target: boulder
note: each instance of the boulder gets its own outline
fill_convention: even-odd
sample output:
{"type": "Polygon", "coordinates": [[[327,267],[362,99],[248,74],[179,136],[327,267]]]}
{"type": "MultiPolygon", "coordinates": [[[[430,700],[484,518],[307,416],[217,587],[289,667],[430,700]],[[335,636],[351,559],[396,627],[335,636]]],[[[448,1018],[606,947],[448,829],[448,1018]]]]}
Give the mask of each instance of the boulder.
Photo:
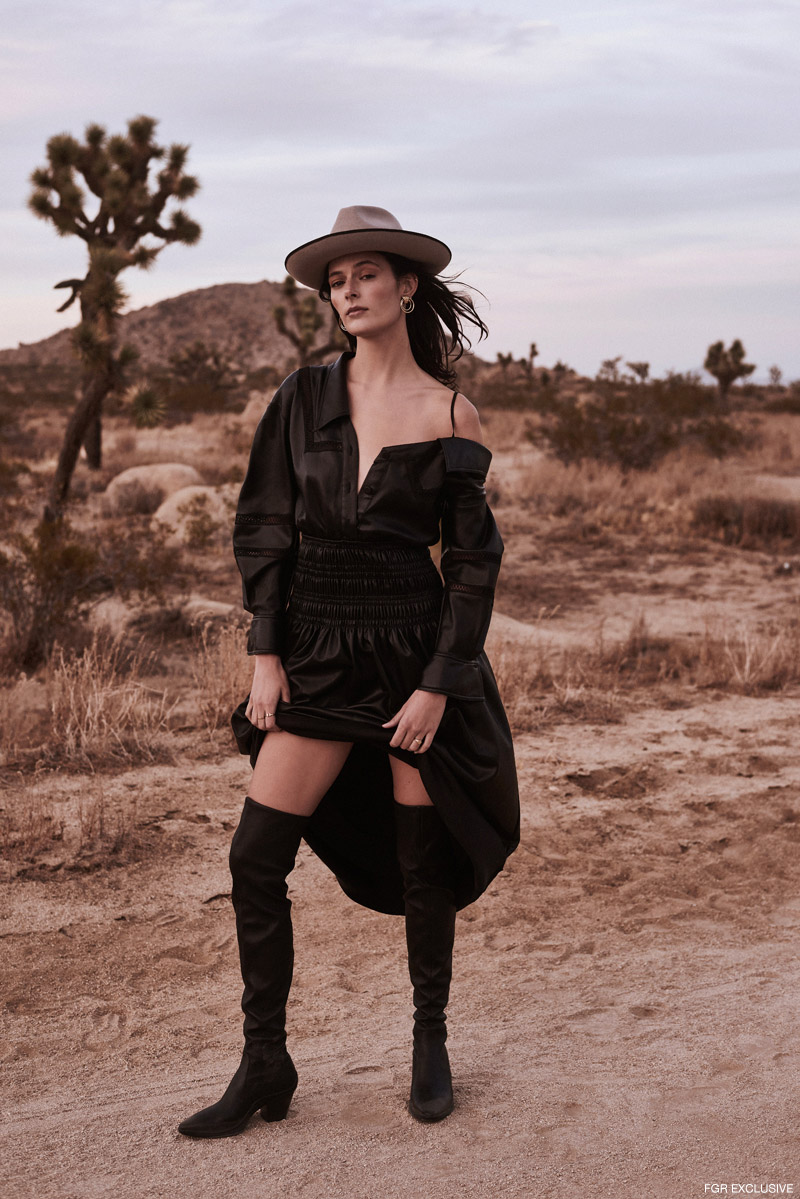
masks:
{"type": "Polygon", "coordinates": [[[228,483],[220,487],[200,486],[184,487],[172,494],[159,507],[152,517],[153,528],[166,527],[168,531],[165,540],[167,546],[177,547],[182,545],[197,549],[203,549],[213,545],[221,545],[230,541],[233,524],[233,517],[238,489],[228,483]]]}
{"type": "Polygon", "coordinates": [[[180,490],[195,485],[202,485],[202,478],[192,466],[179,463],[157,463],[148,465],[132,467],[122,472],[110,481],[103,496],[103,509],[107,515],[119,515],[139,512],[154,513],[165,499],[180,490]]]}
{"type": "Polygon", "coordinates": [[[241,614],[241,606],[213,600],[193,593],[188,600],[184,602],[182,610],[185,618],[189,624],[226,623],[241,614]]]}
{"type": "Polygon", "coordinates": [[[94,629],[107,629],[113,636],[123,633],[133,618],[132,610],[129,604],[115,594],[101,600],[93,606],[89,614],[88,621],[89,626],[94,629]]]}
{"type": "Polygon", "coordinates": [[[271,396],[267,393],[252,391],[244,409],[236,418],[240,428],[254,432],[269,403],[271,396]]]}

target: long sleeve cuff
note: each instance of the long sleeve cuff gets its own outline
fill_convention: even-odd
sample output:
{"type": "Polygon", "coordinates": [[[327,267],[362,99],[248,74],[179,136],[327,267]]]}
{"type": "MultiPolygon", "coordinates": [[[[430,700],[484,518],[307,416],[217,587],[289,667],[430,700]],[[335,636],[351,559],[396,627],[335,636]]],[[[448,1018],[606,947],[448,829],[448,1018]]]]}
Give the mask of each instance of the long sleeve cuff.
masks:
{"type": "Polygon", "coordinates": [[[485,696],[482,676],[478,659],[463,660],[441,652],[435,652],[424,668],[418,689],[443,693],[457,698],[483,700],[485,696]]]}
{"type": "Polygon", "coordinates": [[[272,653],[283,656],[284,648],[284,632],[285,620],[283,616],[260,616],[253,618],[248,632],[247,643],[247,655],[256,655],[272,653]]]}

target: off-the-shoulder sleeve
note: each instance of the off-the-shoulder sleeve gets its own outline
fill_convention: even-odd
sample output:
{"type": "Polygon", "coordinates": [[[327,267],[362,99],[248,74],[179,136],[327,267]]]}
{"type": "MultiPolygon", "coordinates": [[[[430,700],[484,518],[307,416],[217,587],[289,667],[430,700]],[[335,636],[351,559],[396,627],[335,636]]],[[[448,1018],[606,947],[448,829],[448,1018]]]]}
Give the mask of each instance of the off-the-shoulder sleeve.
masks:
{"type": "Polygon", "coordinates": [[[441,570],[445,586],[435,649],[424,669],[419,687],[464,699],[482,699],[484,694],[482,677],[477,657],[481,653],[491,620],[495,588],[504,549],[504,544],[486,498],[485,479],[492,456],[491,451],[481,443],[461,438],[443,440],[446,464],[445,492],[441,526],[442,534],[441,570]]]}
{"type": "Polygon", "coordinates": [[[239,496],[233,531],[234,554],[242,579],[243,608],[253,616],[247,639],[247,654],[284,653],[285,611],[299,539],[295,518],[296,485],[292,463],[288,413],[295,387],[295,376],[291,375],[275,393],[256,429],[247,471],[239,496]]]}

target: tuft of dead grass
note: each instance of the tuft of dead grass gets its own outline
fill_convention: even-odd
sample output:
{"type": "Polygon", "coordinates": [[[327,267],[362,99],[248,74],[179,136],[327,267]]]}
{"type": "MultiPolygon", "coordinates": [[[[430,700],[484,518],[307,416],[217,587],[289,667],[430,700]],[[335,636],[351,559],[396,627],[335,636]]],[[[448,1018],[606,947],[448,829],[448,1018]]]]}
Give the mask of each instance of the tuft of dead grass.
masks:
{"type": "Polygon", "coordinates": [[[800,503],[774,497],[755,495],[746,496],[710,495],[697,500],[692,507],[692,524],[701,534],[744,548],[791,547],[800,542],[800,503]]]}
{"type": "Polygon", "coordinates": [[[644,532],[648,525],[660,524],[675,529],[689,527],[691,505],[712,491],[722,494],[741,493],[741,468],[729,461],[712,460],[687,450],[668,456],[655,470],[625,474],[616,466],[590,462],[565,466],[551,458],[540,458],[520,481],[517,496],[529,509],[548,517],[563,518],[590,516],[593,523],[608,532],[644,532]]]}
{"type": "Polygon", "coordinates": [[[800,683],[800,622],[791,622],[761,629],[744,622],[732,627],[709,623],[700,637],[661,637],[649,630],[641,614],[633,620],[627,637],[609,643],[604,639],[601,626],[592,645],[556,646],[543,637],[523,645],[515,638],[502,638],[492,652],[492,662],[513,731],[532,731],[556,722],[619,723],[631,701],[645,693],[650,703],[666,697],[652,695],[652,691],[674,683],[690,695],[692,690],[716,689],[744,695],[760,695],[800,683]]]}
{"type": "Polygon", "coordinates": [[[53,803],[44,799],[42,776],[37,774],[35,781],[6,788],[0,795],[0,854],[6,874],[17,877],[33,874],[51,873],[63,869],[85,871],[127,860],[137,848],[137,800],[134,794],[120,809],[112,810],[106,799],[102,781],[96,776],[85,790],[72,800],[53,803]]]}
{"type": "Polygon", "coordinates": [[[145,652],[141,642],[131,650],[120,635],[110,639],[95,633],[90,644],[78,655],[68,656],[60,646],[56,647],[47,668],[46,679],[51,715],[52,736],[42,750],[42,758],[49,764],[56,762],[81,766],[91,769],[104,764],[153,761],[163,756],[164,748],[159,742],[160,735],[167,732],[171,706],[164,691],[144,684],[142,676],[153,663],[154,654],[145,652]]]}
{"type": "Polygon", "coordinates": [[[515,638],[501,638],[493,648],[491,661],[511,727],[515,732],[530,731],[561,721],[580,721],[602,724],[621,721],[624,707],[619,683],[607,671],[601,681],[598,673],[596,654],[581,647],[555,647],[543,638],[522,646],[515,638]]]}
{"type": "Polygon", "coordinates": [[[249,692],[252,680],[252,662],[245,652],[241,625],[225,625],[216,627],[206,624],[197,630],[198,645],[192,660],[192,676],[197,692],[202,725],[209,733],[228,725],[232,711],[249,692]]]}

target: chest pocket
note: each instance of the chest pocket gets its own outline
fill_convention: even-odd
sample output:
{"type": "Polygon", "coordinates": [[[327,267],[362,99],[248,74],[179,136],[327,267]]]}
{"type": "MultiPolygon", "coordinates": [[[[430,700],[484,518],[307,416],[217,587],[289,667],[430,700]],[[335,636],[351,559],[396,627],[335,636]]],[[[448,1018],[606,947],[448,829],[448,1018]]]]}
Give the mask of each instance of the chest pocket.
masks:
{"type": "Polygon", "coordinates": [[[436,498],[443,490],[446,474],[444,458],[438,442],[425,452],[417,451],[404,455],[403,465],[412,494],[430,501],[436,498]]]}

